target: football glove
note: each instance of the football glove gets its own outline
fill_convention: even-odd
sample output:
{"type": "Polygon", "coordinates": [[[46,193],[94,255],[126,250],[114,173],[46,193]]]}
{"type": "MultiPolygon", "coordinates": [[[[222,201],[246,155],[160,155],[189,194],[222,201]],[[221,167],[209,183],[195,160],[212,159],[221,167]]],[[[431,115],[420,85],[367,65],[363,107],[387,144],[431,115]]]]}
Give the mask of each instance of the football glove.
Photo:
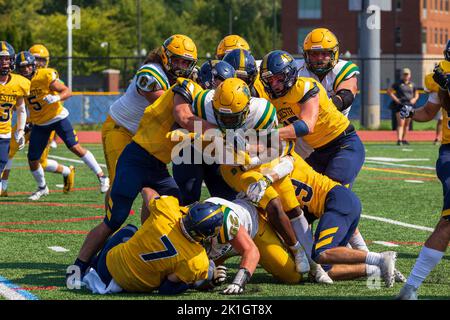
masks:
{"type": "Polygon", "coordinates": [[[59,95],[53,95],[49,94],[47,95],[42,99],[48,104],[50,104],[55,103],[61,100],[61,99],[59,95]]]}
{"type": "Polygon", "coordinates": [[[228,285],[228,286],[223,292],[223,294],[231,295],[243,293],[245,288],[246,283],[248,282],[251,276],[250,272],[245,268],[240,268],[234,279],[232,284],[228,285]]]}
{"type": "Polygon", "coordinates": [[[410,118],[411,118],[414,116],[415,110],[412,105],[403,105],[400,110],[399,113],[401,119],[410,118]]]}
{"type": "Polygon", "coordinates": [[[171,131],[166,134],[166,138],[170,139],[172,141],[177,142],[181,140],[188,139],[194,140],[195,139],[202,138],[202,135],[198,133],[192,132],[188,132],[185,130],[177,129],[172,131],[171,131]]]}
{"type": "Polygon", "coordinates": [[[272,181],[267,176],[263,176],[263,178],[254,183],[250,184],[248,188],[247,189],[246,194],[249,200],[257,206],[264,195],[266,190],[272,183],[272,181]]]}
{"type": "Polygon", "coordinates": [[[433,79],[439,86],[442,90],[447,90],[449,89],[450,81],[450,74],[448,74],[444,73],[442,69],[437,65],[434,69],[433,72],[433,79]]]}
{"type": "Polygon", "coordinates": [[[25,141],[24,130],[16,130],[14,134],[14,137],[18,145],[18,149],[19,151],[23,149],[25,146],[25,141]]]}
{"type": "Polygon", "coordinates": [[[212,281],[211,281],[214,286],[219,286],[223,284],[226,281],[227,277],[227,268],[221,264],[214,269],[214,273],[212,281]]]}

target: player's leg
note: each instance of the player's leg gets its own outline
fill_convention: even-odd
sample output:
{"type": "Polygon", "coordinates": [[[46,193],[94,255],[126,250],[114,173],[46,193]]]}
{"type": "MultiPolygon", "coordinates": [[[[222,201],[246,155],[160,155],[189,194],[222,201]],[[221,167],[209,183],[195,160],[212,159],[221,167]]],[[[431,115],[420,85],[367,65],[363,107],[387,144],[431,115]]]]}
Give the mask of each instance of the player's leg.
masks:
{"type": "Polygon", "coordinates": [[[113,185],[111,189],[110,198],[106,206],[106,214],[103,222],[90,231],[85,240],[81,248],[77,259],[74,264],[80,267],[82,273],[86,271],[91,259],[103,246],[108,237],[119,228],[126,220],[136,197],[143,187],[146,176],[151,164],[146,162],[146,151],[141,148],[136,148],[136,143],[130,143],[124,150],[119,158],[116,169],[116,176],[113,185]]]}
{"type": "Polygon", "coordinates": [[[43,196],[48,195],[49,191],[46,183],[44,171],[40,163],[41,157],[48,143],[48,140],[53,129],[53,125],[43,126],[39,126],[35,125],[31,131],[28,154],[28,160],[31,172],[39,188],[28,198],[34,201],[39,199],[43,196]]]}
{"type": "Polygon", "coordinates": [[[411,118],[407,118],[405,119],[404,120],[404,127],[403,132],[402,141],[404,145],[409,145],[409,141],[408,143],[407,138],[408,135],[411,122],[411,118]]]}
{"type": "Polygon", "coordinates": [[[440,220],[432,233],[425,243],[407,280],[398,297],[400,299],[417,299],[417,290],[425,279],[429,274],[441,260],[448,246],[450,239],[450,144],[440,146],[439,157],[436,166],[436,170],[438,177],[442,183],[444,196],[444,203],[442,212],[442,216],[440,220]]]}
{"type": "Polygon", "coordinates": [[[220,172],[220,165],[216,164],[206,165],[208,164],[202,164],[203,171],[204,175],[204,180],[207,188],[209,192],[212,197],[217,197],[225,199],[231,201],[236,198],[237,192],[226,183],[223,178],[220,172]]]}
{"type": "Polygon", "coordinates": [[[11,139],[10,142],[9,149],[9,153],[7,162],[4,167],[3,171],[1,175],[1,183],[0,181],[1,186],[0,190],[2,198],[3,197],[7,197],[8,195],[7,191],[10,172],[12,165],[13,159],[15,155],[18,150],[18,145],[15,139],[11,139]]]}
{"type": "Polygon", "coordinates": [[[260,258],[259,263],[265,270],[271,274],[278,280],[284,283],[293,284],[298,283],[303,279],[301,274],[296,271],[295,263],[286,249],[270,225],[265,219],[260,216],[259,221],[258,231],[253,239],[260,252],[260,258]]]}
{"type": "Polygon", "coordinates": [[[55,124],[55,130],[59,137],[63,140],[67,147],[85,163],[96,175],[99,180],[100,184],[100,192],[105,193],[109,188],[109,180],[104,174],[101,168],[95,158],[93,154],[88,150],[84,148],[79,144],[78,139],[74,130],[69,120],[66,118],[59,121],[55,124]]]}
{"type": "MultiPolygon", "coordinates": [[[[10,139],[8,138],[0,138],[0,174],[4,172],[3,171],[8,161],[9,150],[10,144],[10,139]]],[[[1,187],[0,185],[0,189],[2,189],[1,187]]]]}
{"type": "Polygon", "coordinates": [[[195,163],[188,164],[183,163],[179,164],[173,164],[172,167],[173,177],[180,189],[182,197],[181,205],[189,205],[195,202],[200,200],[201,194],[202,185],[204,176],[203,168],[201,164],[193,164],[195,163]]]}
{"type": "Polygon", "coordinates": [[[402,119],[399,112],[396,112],[397,126],[397,145],[401,145],[403,144],[402,140],[404,128],[405,123],[405,119],[402,119]]]}

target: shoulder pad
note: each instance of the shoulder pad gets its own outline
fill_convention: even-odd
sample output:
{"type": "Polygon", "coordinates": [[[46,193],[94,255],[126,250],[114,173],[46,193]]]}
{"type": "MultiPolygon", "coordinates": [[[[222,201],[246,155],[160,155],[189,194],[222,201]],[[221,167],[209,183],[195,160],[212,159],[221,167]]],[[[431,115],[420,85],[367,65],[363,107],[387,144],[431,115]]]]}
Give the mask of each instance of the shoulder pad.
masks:
{"type": "Polygon", "coordinates": [[[308,89],[309,88],[305,87],[305,91],[306,91],[303,96],[298,102],[302,104],[303,103],[304,103],[313,97],[317,95],[320,91],[320,89],[315,81],[313,81],[312,84],[313,84],[312,88],[308,89]]]}
{"type": "Polygon", "coordinates": [[[219,243],[223,243],[221,244],[227,243],[236,237],[237,234],[241,223],[238,215],[232,210],[228,207],[224,207],[224,221],[219,233],[218,237],[219,243]]]}
{"type": "Polygon", "coordinates": [[[437,92],[439,91],[439,87],[437,83],[434,81],[433,77],[433,73],[432,73],[425,75],[424,84],[425,90],[428,92],[437,92]]]}
{"type": "Polygon", "coordinates": [[[142,73],[138,73],[136,76],[136,86],[141,90],[145,92],[152,92],[157,91],[162,89],[157,80],[151,75],[148,73],[144,72],[142,73]]]}
{"type": "Polygon", "coordinates": [[[199,86],[192,81],[192,80],[184,78],[178,78],[176,83],[173,87],[172,90],[173,92],[181,95],[187,103],[192,104],[193,100],[194,97],[197,91],[198,91],[196,87],[197,86],[199,86]]]}

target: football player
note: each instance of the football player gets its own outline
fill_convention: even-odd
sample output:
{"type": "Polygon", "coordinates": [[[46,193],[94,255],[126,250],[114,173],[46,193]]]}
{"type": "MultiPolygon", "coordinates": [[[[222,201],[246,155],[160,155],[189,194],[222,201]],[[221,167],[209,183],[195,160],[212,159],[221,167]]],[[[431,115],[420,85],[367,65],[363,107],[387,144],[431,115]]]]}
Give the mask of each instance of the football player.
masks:
{"type": "Polygon", "coordinates": [[[11,133],[12,132],[11,123],[12,113],[15,107],[17,118],[17,129],[15,130],[14,137],[20,149],[24,149],[25,143],[24,132],[27,116],[25,107],[24,98],[30,94],[30,81],[22,76],[11,73],[15,67],[15,52],[13,47],[5,41],[0,41],[0,174],[2,173],[8,161],[8,156],[10,147],[11,133]]]}
{"type": "Polygon", "coordinates": [[[36,61],[36,67],[39,68],[47,68],[49,65],[50,55],[48,50],[44,45],[40,44],[34,44],[31,48],[30,46],[29,52],[35,57],[36,61]]]}
{"type": "Polygon", "coordinates": [[[364,146],[347,118],[340,112],[335,107],[321,83],[311,78],[297,77],[297,67],[293,58],[288,52],[276,50],[269,53],[263,58],[260,69],[260,78],[277,111],[278,118],[285,126],[279,130],[280,138],[287,140],[293,140],[301,137],[314,151],[305,160],[318,172],[326,175],[332,179],[345,185],[352,185],[364,162],[365,154],[364,146]]]}
{"type": "MultiPolygon", "coordinates": [[[[205,91],[196,96],[193,103],[194,114],[217,126],[224,132],[228,134],[227,130],[240,130],[244,132],[252,131],[263,134],[277,127],[276,110],[270,102],[262,98],[251,98],[248,86],[243,80],[235,78],[225,79],[215,91],[205,91]]],[[[302,247],[292,227],[288,215],[292,218],[299,216],[298,205],[292,184],[286,179],[275,184],[271,194],[261,201],[260,206],[268,212],[270,222],[288,245],[294,255],[297,268],[299,272],[304,273],[309,271],[309,265],[302,247]]],[[[254,165],[254,170],[248,170],[234,164],[227,164],[221,159],[216,159],[218,163],[221,163],[220,170],[225,182],[238,192],[245,191],[249,184],[261,174],[257,171],[260,163],[254,165]]]]}
{"type": "MultiPolygon", "coordinates": [[[[151,105],[146,108],[138,128],[130,143],[123,150],[117,162],[115,178],[111,189],[110,198],[106,207],[106,216],[102,223],[92,229],[89,233],[74,264],[80,267],[82,274],[86,270],[92,257],[96,254],[109,236],[120,228],[127,218],[137,195],[144,187],[148,187],[163,195],[171,195],[181,199],[180,191],[175,181],[167,169],[167,165],[172,159],[172,150],[178,143],[171,140],[169,132],[175,127],[179,126],[188,130],[194,132],[194,122],[203,120],[192,114],[191,107],[191,97],[203,89],[191,79],[180,77],[175,84],[151,105]]],[[[189,76],[197,59],[197,52],[196,47],[190,48],[193,56],[180,61],[179,75],[189,76]]],[[[202,130],[206,131],[214,126],[203,121],[202,130]]]]}
{"type": "MultiPolygon", "coordinates": [[[[44,170],[44,171],[62,174],[64,183],[63,192],[66,193],[70,192],[74,184],[75,169],[72,165],[68,167],[60,164],[56,160],[48,159],[48,155],[50,148],[50,144],[54,137],[55,133],[56,132],[52,131],[47,145],[40,159],[40,163],[44,170]]],[[[28,79],[31,80],[32,77],[36,69],[36,63],[35,58],[28,50],[17,53],[15,61],[16,65],[16,70],[19,74],[28,79]]],[[[7,191],[8,180],[13,158],[19,149],[19,145],[12,139],[9,154],[9,159],[2,176],[2,185],[1,196],[4,197],[8,196],[7,191]]],[[[27,122],[25,128],[25,142],[26,144],[29,140],[32,127],[32,122],[27,122]]],[[[17,127],[16,125],[13,129],[15,133],[17,127]]]]}
{"type": "MultiPolygon", "coordinates": [[[[319,220],[314,239],[311,239],[312,247],[306,248],[308,253],[316,263],[321,264],[323,268],[333,280],[353,279],[365,276],[372,276],[381,275],[387,287],[392,287],[395,280],[400,281],[404,280],[403,275],[395,269],[396,253],[391,251],[381,253],[369,252],[347,248],[346,245],[353,234],[358,224],[361,212],[361,204],[359,198],[349,189],[323,175],[316,172],[299,155],[293,154],[293,158],[295,162],[290,178],[296,189],[295,193],[302,209],[309,221],[319,220]]],[[[266,190],[266,181],[277,182],[276,166],[272,166],[265,174],[271,176],[253,184],[258,188],[249,187],[247,195],[252,202],[259,202],[263,194],[250,192],[255,189],[266,190]],[[264,187],[260,188],[261,183],[264,187]]]]}
{"type": "MultiPolygon", "coordinates": [[[[351,107],[357,93],[357,76],[360,74],[358,66],[351,62],[339,58],[340,53],[338,39],[331,31],[325,28],[316,28],[307,35],[303,43],[303,55],[304,59],[299,61],[298,77],[310,77],[320,82],[326,90],[334,105],[348,118],[351,107]]],[[[315,150],[311,147],[300,138],[297,142],[295,150],[301,156],[305,159],[315,150]]],[[[351,245],[355,248],[367,251],[368,249],[366,243],[357,229],[354,236],[350,240],[351,245]]]]}
{"type": "Polygon", "coordinates": [[[223,60],[229,63],[235,68],[236,72],[236,76],[244,81],[250,87],[251,96],[269,99],[264,87],[259,78],[259,73],[256,62],[254,58],[248,50],[242,49],[234,49],[226,54],[223,60]]]}
{"type": "MultiPolygon", "coordinates": [[[[175,34],[165,40],[163,44],[159,47],[150,52],[144,63],[139,69],[129,85],[125,93],[110,106],[109,113],[107,118],[102,127],[102,142],[111,185],[112,185],[115,177],[117,160],[125,147],[132,141],[132,137],[136,132],[146,107],[154,103],[170,86],[174,84],[178,76],[187,76],[184,72],[186,68],[183,64],[195,65],[196,54],[195,50],[195,45],[190,38],[180,34],[175,34]]],[[[145,188],[141,191],[144,201],[141,212],[143,222],[148,215],[147,204],[150,190],[145,188]]],[[[109,200],[109,191],[105,198],[105,205],[109,200]]]]}
{"type": "Polygon", "coordinates": [[[109,187],[109,180],[104,174],[93,154],[78,143],[78,138],[68,118],[69,112],[63,106],[62,102],[68,99],[71,95],[71,91],[59,78],[57,71],[50,68],[42,67],[34,70],[31,76],[31,82],[30,95],[26,98],[26,103],[30,116],[30,121],[33,125],[29,143],[28,158],[30,169],[39,188],[28,199],[35,201],[49,194],[49,190],[46,183],[43,169],[39,161],[47,145],[52,132],[55,131],[64,142],[69,149],[76,155],[94,172],[98,179],[100,184],[100,192],[105,193],[109,187]]]}
{"type": "Polygon", "coordinates": [[[220,269],[216,270],[214,263],[210,261],[200,242],[216,235],[224,222],[224,212],[221,206],[208,202],[195,204],[189,208],[180,206],[177,198],[170,196],[151,198],[149,205],[150,215],[139,230],[133,225],[127,225],[114,234],[107,242],[98,256],[94,265],[84,277],[83,281],[93,293],[105,294],[123,292],[151,292],[157,290],[159,294],[179,294],[190,288],[202,288],[209,284],[216,285],[225,280],[223,273],[220,269]]]}
{"type": "Polygon", "coordinates": [[[227,35],[220,41],[216,49],[216,59],[221,60],[222,60],[225,55],[234,49],[244,49],[250,51],[250,49],[249,45],[247,41],[241,37],[237,35],[227,35]]]}
{"type": "Polygon", "coordinates": [[[423,122],[432,120],[442,108],[443,122],[442,145],[440,146],[438,159],[436,163],[436,173],[443,186],[443,206],[441,218],[438,223],[433,232],[425,243],[407,280],[407,282],[401,290],[397,298],[404,300],[413,300],[417,299],[417,291],[421,284],[442,258],[450,242],[450,40],[449,40],[444,51],[445,60],[440,62],[432,74],[428,74],[425,79],[425,85],[430,92],[427,103],[423,107],[416,109],[409,106],[403,106],[400,112],[400,116],[404,118],[409,117],[416,121],[423,122]]]}
{"type": "Polygon", "coordinates": [[[251,204],[248,200],[242,199],[236,199],[231,202],[217,197],[213,197],[205,200],[205,202],[210,202],[228,207],[228,217],[217,236],[210,239],[204,243],[209,258],[213,260],[217,265],[221,265],[227,259],[233,256],[240,255],[241,257],[240,268],[246,268],[249,272],[242,271],[242,275],[247,273],[248,277],[236,275],[232,285],[227,288],[229,292],[238,294],[243,292],[244,288],[238,281],[249,277],[258,263],[268,272],[281,282],[291,284],[295,284],[303,280],[302,275],[297,272],[294,261],[290,256],[287,250],[271,226],[266,219],[263,212],[258,213],[257,208],[251,204]]]}
{"type": "MultiPolygon", "coordinates": [[[[236,192],[229,187],[224,181],[219,171],[219,165],[214,163],[210,164],[204,163],[201,154],[195,155],[203,150],[197,150],[193,144],[190,151],[191,156],[188,163],[172,164],[173,176],[181,192],[183,205],[188,205],[200,200],[202,184],[204,182],[211,196],[215,196],[229,200],[235,199],[236,192]],[[202,158],[202,163],[195,163],[195,158],[202,158]]],[[[224,80],[235,76],[235,70],[231,65],[224,61],[218,60],[207,60],[201,67],[198,74],[198,81],[204,90],[213,90],[219,86],[224,80]]],[[[179,155],[182,157],[182,150],[179,155]]]]}

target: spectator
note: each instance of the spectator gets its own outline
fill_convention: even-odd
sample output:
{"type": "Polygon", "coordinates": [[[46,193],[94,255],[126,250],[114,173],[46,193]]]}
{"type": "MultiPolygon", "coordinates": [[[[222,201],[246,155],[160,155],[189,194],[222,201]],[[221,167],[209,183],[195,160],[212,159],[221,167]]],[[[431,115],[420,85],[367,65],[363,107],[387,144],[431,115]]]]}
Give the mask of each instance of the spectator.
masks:
{"type": "Polygon", "coordinates": [[[402,75],[401,80],[395,83],[388,89],[388,93],[392,100],[390,107],[396,114],[397,126],[397,145],[409,145],[409,143],[406,139],[407,134],[409,130],[411,119],[401,119],[399,115],[399,111],[403,105],[410,105],[414,106],[417,101],[419,97],[418,91],[415,85],[411,80],[411,72],[409,68],[404,68],[402,71],[402,75]]]}

